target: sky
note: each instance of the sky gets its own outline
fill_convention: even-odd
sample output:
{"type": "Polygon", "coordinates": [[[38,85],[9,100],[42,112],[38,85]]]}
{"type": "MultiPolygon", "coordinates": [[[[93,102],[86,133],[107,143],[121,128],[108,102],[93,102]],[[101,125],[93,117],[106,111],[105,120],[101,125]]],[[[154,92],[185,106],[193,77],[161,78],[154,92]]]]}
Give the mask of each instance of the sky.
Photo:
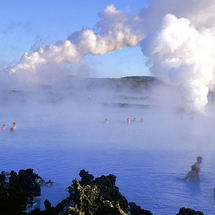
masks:
{"type": "Polygon", "coordinates": [[[215,0],[149,0],[99,1],[48,0],[44,1],[11,0],[1,3],[0,24],[0,86],[12,86],[19,89],[25,86],[29,87],[33,85],[53,85],[70,76],[109,78],[118,78],[126,76],[137,76],[152,75],[166,83],[179,89],[182,101],[187,109],[203,112],[208,102],[208,93],[215,91],[215,0]]]}
{"type": "MultiPolygon", "coordinates": [[[[146,0],[139,1],[137,0],[126,0],[122,1],[118,0],[113,1],[107,0],[101,1],[97,0],[91,1],[81,0],[77,1],[73,0],[57,0],[53,1],[49,0],[44,1],[40,0],[36,1],[22,0],[1,1],[1,6],[0,21],[1,25],[0,32],[0,71],[10,66],[13,66],[17,64],[25,52],[31,52],[43,44],[50,45],[55,44],[58,40],[65,41],[73,32],[82,30],[84,28],[88,28],[92,29],[96,28],[96,23],[100,21],[98,14],[104,10],[109,5],[114,4],[117,10],[121,10],[129,14],[138,13],[142,7],[148,5],[146,0]]],[[[148,75],[149,71],[147,67],[145,67],[145,60],[142,54],[140,46],[130,48],[130,47],[123,48],[119,53],[115,51],[107,53],[103,55],[93,56],[88,55],[80,62],[78,67],[85,68],[85,71],[80,74],[92,77],[118,77],[138,75],[148,75]]]]}

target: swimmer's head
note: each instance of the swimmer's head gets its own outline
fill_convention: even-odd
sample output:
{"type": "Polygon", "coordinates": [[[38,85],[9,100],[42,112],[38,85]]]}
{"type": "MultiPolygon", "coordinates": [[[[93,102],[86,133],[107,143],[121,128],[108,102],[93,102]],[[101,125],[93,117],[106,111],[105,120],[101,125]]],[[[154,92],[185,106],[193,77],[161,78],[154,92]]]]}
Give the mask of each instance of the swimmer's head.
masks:
{"type": "Polygon", "coordinates": [[[198,162],[202,162],[202,157],[200,156],[198,156],[197,159],[198,162]]]}

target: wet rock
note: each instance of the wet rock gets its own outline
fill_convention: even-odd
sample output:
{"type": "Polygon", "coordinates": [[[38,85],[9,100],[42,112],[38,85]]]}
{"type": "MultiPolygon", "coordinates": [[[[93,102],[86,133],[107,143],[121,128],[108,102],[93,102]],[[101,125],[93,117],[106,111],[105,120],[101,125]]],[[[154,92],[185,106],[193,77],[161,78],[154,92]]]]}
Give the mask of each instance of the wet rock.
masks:
{"type": "Polygon", "coordinates": [[[186,208],[182,207],[181,209],[180,207],[179,213],[176,214],[179,215],[205,215],[200,211],[196,211],[192,209],[188,208],[186,208]]]}
{"type": "Polygon", "coordinates": [[[136,205],[135,203],[131,202],[129,204],[130,209],[129,210],[131,215],[152,215],[152,213],[151,212],[147,210],[141,209],[141,207],[136,205]]]}
{"type": "Polygon", "coordinates": [[[94,178],[94,176],[93,175],[88,173],[88,172],[83,169],[82,169],[79,174],[79,175],[81,178],[81,184],[84,185],[85,185],[91,182],[94,178]]]}
{"type": "Polygon", "coordinates": [[[32,169],[27,169],[25,170],[21,169],[18,174],[14,171],[10,172],[9,182],[5,181],[6,177],[4,173],[2,172],[0,177],[2,181],[1,180],[0,191],[0,214],[9,215],[17,215],[22,214],[22,213],[26,208],[27,204],[31,204],[34,203],[34,198],[41,195],[41,190],[40,186],[37,182],[36,180],[41,177],[34,173],[32,169]]]}
{"type": "Polygon", "coordinates": [[[47,211],[51,210],[51,203],[46,199],[44,202],[44,203],[46,210],[49,210],[47,211]]]}
{"type": "MultiPolygon", "coordinates": [[[[83,183],[77,179],[73,180],[73,184],[69,189],[70,197],[75,203],[73,207],[68,207],[68,211],[73,214],[79,214],[83,213],[88,214],[116,214],[123,215],[127,214],[128,203],[125,197],[119,192],[119,188],[115,186],[116,176],[111,174],[107,176],[102,176],[93,180],[89,176],[88,184],[82,185],[83,183]]],[[[80,176],[86,176],[86,172],[82,170],[80,176]]]]}
{"type": "Polygon", "coordinates": [[[53,182],[50,180],[47,181],[47,182],[40,177],[38,177],[37,179],[36,177],[36,181],[40,186],[44,186],[51,187],[53,186],[53,182]]]}
{"type": "MultiPolygon", "coordinates": [[[[37,208],[27,214],[30,215],[152,215],[151,211],[141,209],[141,207],[132,202],[128,203],[127,199],[119,192],[119,188],[115,185],[116,181],[116,176],[111,174],[107,176],[102,175],[102,176],[94,179],[94,176],[90,174],[85,170],[81,170],[79,174],[82,180],[74,179],[69,189],[69,196],[61,202],[56,207],[52,207],[50,202],[46,199],[44,203],[46,210],[42,211],[37,208]]],[[[18,174],[12,170],[10,173],[9,182],[5,182],[6,175],[3,171],[0,176],[0,214],[7,215],[27,215],[25,211],[27,204],[32,203],[35,196],[40,195],[41,191],[40,185],[50,186],[54,183],[51,181],[46,182],[37,174],[33,173],[33,169],[28,169],[26,170],[20,170],[18,174]]],[[[188,208],[181,208],[177,215],[203,215],[202,212],[193,210],[188,208]]]]}
{"type": "Polygon", "coordinates": [[[5,172],[3,170],[0,175],[0,183],[1,185],[4,181],[5,183],[6,175],[5,177],[5,172]]]}

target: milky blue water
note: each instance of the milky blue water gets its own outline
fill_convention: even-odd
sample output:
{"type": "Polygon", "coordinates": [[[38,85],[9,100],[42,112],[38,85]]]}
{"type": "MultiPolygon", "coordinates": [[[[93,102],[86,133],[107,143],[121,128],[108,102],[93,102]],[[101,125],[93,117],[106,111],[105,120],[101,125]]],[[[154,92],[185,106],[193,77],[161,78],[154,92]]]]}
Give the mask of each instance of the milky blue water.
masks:
{"type": "Polygon", "coordinates": [[[84,169],[96,177],[103,175],[113,174],[117,176],[116,184],[121,192],[130,202],[134,202],[155,215],[164,214],[177,214],[181,207],[187,207],[201,211],[206,215],[214,214],[215,206],[214,187],[215,189],[215,170],[214,166],[215,156],[215,119],[212,115],[196,116],[193,121],[188,114],[181,115],[169,110],[168,111],[158,108],[147,109],[107,107],[90,103],[80,104],[66,102],[62,104],[39,104],[30,103],[22,105],[0,106],[0,124],[6,124],[6,131],[0,130],[0,170],[10,171],[31,168],[45,180],[51,179],[54,183],[53,188],[43,187],[41,199],[37,206],[44,210],[43,202],[46,198],[54,206],[68,196],[67,187],[71,185],[74,178],[80,179],[79,170],[84,169]],[[200,173],[201,183],[195,183],[177,180],[176,177],[184,177],[196,161],[196,156],[203,156],[200,173]],[[135,116],[139,122],[131,122],[130,126],[125,122],[128,117],[132,120],[135,116]],[[17,125],[17,130],[13,132],[8,131],[14,121],[17,125]],[[103,124],[105,118],[109,120],[109,124],[103,124]],[[139,118],[144,118],[145,122],[141,123],[139,118]]]}

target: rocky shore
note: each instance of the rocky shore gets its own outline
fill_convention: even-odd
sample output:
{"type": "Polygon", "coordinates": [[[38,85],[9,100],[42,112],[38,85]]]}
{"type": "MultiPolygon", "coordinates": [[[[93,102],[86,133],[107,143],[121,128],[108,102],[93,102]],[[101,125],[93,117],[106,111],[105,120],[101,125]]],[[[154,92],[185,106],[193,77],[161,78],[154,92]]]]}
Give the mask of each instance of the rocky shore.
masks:
{"type": "MultiPolygon", "coordinates": [[[[102,175],[102,176],[94,179],[93,175],[82,169],[79,174],[82,180],[75,179],[72,181],[72,185],[68,188],[69,196],[61,202],[56,207],[52,207],[50,201],[45,200],[44,204],[46,209],[42,211],[38,208],[27,213],[25,211],[28,204],[33,204],[36,197],[41,195],[41,186],[52,186],[52,181],[45,182],[39,175],[34,173],[32,169],[28,169],[24,170],[21,170],[17,173],[13,171],[7,174],[3,170],[0,176],[0,214],[7,215],[84,215],[152,215],[151,211],[141,209],[141,207],[132,202],[128,202],[126,198],[119,192],[119,188],[115,186],[116,176],[111,174],[107,176],[102,175]]],[[[202,212],[193,210],[188,208],[181,208],[177,214],[178,215],[203,215],[202,212]]]]}

